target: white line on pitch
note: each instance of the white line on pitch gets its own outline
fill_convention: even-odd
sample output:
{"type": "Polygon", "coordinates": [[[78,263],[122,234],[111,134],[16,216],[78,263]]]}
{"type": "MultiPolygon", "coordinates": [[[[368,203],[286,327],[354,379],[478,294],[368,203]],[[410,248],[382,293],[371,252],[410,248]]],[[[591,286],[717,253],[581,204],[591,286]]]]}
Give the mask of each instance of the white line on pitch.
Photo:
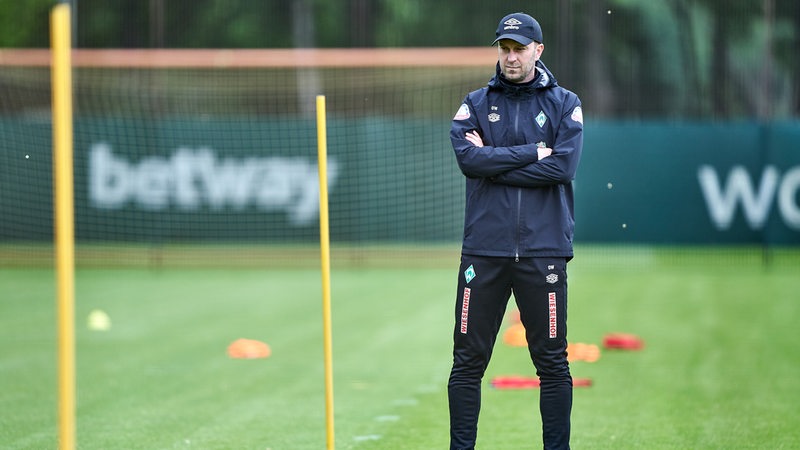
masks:
{"type": "Polygon", "coordinates": [[[379,422],[394,422],[399,420],[401,416],[395,415],[383,415],[375,417],[375,420],[379,422]]]}
{"type": "Polygon", "coordinates": [[[354,439],[357,442],[371,441],[375,441],[380,440],[382,436],[377,434],[374,434],[370,435],[355,436],[354,439]]]}
{"type": "Polygon", "coordinates": [[[414,406],[418,405],[419,401],[417,399],[413,398],[400,398],[402,399],[397,399],[392,402],[393,405],[404,406],[414,406]]]}

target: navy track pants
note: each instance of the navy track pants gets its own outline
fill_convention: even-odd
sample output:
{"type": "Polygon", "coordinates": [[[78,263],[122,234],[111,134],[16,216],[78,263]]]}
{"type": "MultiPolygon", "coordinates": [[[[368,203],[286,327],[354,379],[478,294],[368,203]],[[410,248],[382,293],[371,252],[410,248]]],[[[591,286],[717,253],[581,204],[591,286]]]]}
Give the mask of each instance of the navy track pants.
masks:
{"type": "Polygon", "coordinates": [[[450,416],[451,450],[474,449],[476,440],[478,419],[481,402],[481,382],[489,361],[512,292],[525,328],[530,356],[540,379],[540,408],[544,449],[569,449],[572,380],[567,359],[567,289],[566,258],[505,258],[462,255],[455,312],[453,363],[448,385],[450,416]]]}

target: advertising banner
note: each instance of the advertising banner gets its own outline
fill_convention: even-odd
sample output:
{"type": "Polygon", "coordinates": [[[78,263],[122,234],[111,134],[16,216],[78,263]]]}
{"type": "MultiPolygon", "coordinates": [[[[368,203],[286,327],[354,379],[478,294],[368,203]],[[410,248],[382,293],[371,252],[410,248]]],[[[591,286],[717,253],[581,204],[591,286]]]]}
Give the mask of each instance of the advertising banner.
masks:
{"type": "MultiPolygon", "coordinates": [[[[75,198],[77,239],[82,241],[185,242],[247,241],[316,242],[319,209],[315,125],[312,120],[206,120],[102,119],[78,118],[75,125],[75,198]]],[[[800,244],[800,123],[592,123],[586,125],[583,156],[576,181],[576,242],[687,244],[800,244]]],[[[367,117],[358,121],[329,121],[329,182],[332,240],[342,242],[460,242],[463,217],[463,177],[457,168],[448,137],[449,124],[367,117]]],[[[20,119],[1,119],[0,130],[4,150],[0,154],[0,240],[52,241],[52,161],[49,123],[20,119]]]]}

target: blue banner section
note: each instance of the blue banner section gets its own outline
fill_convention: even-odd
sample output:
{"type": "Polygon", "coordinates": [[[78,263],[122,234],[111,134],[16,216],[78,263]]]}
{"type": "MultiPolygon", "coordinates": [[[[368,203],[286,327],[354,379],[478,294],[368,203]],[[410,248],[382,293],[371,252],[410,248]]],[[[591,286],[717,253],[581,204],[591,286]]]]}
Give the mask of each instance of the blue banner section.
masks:
{"type": "MultiPolygon", "coordinates": [[[[78,119],[75,125],[75,194],[77,239],[84,241],[180,242],[221,241],[316,242],[319,211],[315,124],[312,120],[247,118],[222,120],[78,119]]],[[[800,245],[800,123],[608,123],[588,123],[585,129],[585,146],[576,184],[576,242],[692,244],[747,244],[800,245]]],[[[329,119],[329,182],[332,241],[337,242],[459,242],[463,217],[463,178],[456,166],[448,138],[449,121],[395,121],[384,118],[363,118],[357,121],[329,119]]],[[[0,118],[0,240],[52,241],[52,168],[50,123],[32,119],[0,118]]]]}

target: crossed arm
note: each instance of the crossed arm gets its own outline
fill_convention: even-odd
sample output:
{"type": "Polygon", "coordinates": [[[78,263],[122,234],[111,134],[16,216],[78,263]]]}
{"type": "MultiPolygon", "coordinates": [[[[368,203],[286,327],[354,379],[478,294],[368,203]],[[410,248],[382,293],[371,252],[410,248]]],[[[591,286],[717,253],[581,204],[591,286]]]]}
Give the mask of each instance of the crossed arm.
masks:
{"type": "MultiPolygon", "coordinates": [[[[499,184],[524,187],[539,187],[570,183],[574,179],[582,150],[583,140],[583,129],[582,120],[576,120],[575,110],[581,105],[576,97],[569,106],[570,116],[562,117],[554,134],[554,142],[550,142],[551,147],[539,147],[534,142],[509,146],[498,146],[487,145],[481,132],[482,128],[476,114],[465,113],[466,117],[454,119],[450,134],[459,167],[464,175],[470,178],[480,178],[499,184]]],[[[462,106],[471,104],[468,97],[462,106]]],[[[475,110],[470,106],[469,111],[475,110]]]]}
{"type": "MultiPolygon", "coordinates": [[[[471,143],[476,147],[484,147],[483,141],[480,135],[474,130],[467,132],[465,136],[467,140],[471,143]]],[[[537,148],[538,156],[538,160],[541,160],[551,155],[553,149],[544,147],[537,148]]]]}

